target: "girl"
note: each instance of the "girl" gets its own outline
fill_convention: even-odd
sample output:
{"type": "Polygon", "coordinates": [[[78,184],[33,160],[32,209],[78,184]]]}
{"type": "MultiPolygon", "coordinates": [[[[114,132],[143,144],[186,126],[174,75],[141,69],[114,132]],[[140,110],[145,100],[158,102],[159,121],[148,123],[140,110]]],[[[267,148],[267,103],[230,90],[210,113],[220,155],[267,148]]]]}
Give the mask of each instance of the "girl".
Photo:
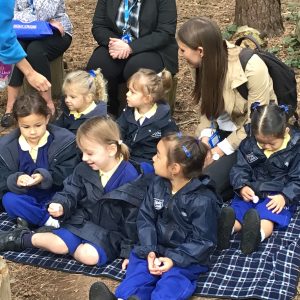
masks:
{"type": "Polygon", "coordinates": [[[212,154],[204,173],[209,175],[216,183],[217,190],[227,199],[233,196],[229,181],[229,173],[232,166],[236,161],[236,151],[240,143],[246,136],[244,125],[250,122],[250,106],[259,98],[262,104],[268,104],[270,99],[276,99],[271,78],[266,65],[258,55],[253,55],[249,61],[244,71],[239,59],[239,55],[242,48],[231,44],[223,40],[221,32],[217,24],[207,17],[195,17],[184,23],[178,31],[177,38],[179,53],[188,63],[194,72],[195,76],[194,92],[193,93],[195,102],[200,104],[200,123],[195,134],[204,142],[210,145],[212,154]],[[249,91],[247,100],[243,98],[236,88],[246,82],[249,91]]]}
{"type": "Polygon", "coordinates": [[[126,107],[117,122],[120,127],[123,141],[126,143],[130,150],[132,159],[139,162],[146,162],[152,164],[152,158],[156,151],[156,147],[159,140],[169,132],[173,132],[178,131],[178,127],[172,119],[169,105],[164,102],[166,93],[170,90],[172,83],[172,77],[171,73],[165,70],[158,74],[149,69],[141,69],[128,80],[127,103],[128,107],[126,107]]]}
{"type": "Polygon", "coordinates": [[[65,97],[62,109],[62,114],[55,123],[58,126],[68,129],[75,134],[80,125],[86,120],[95,116],[106,116],[107,112],[107,106],[106,83],[99,68],[95,71],[92,70],[88,72],[84,71],[75,71],[68,74],[65,79],[62,87],[65,97]],[[97,99],[97,105],[95,102],[97,99]]]}
{"type": "Polygon", "coordinates": [[[15,251],[29,247],[41,248],[57,254],[70,254],[78,261],[88,265],[102,265],[118,257],[128,257],[132,244],[137,241],[135,220],[139,205],[144,195],[141,180],[134,184],[130,182],[138,177],[137,171],[128,161],[129,154],[127,146],[121,142],[117,124],[109,118],[95,117],[88,120],[79,127],[77,134],[77,143],[83,154],[81,163],[75,169],[72,175],[65,182],[64,191],[56,193],[50,202],[48,209],[50,215],[63,221],[60,229],[49,232],[33,234],[27,230],[21,229],[0,235],[0,249],[5,250],[14,249],[15,251]],[[9,239],[15,239],[15,243],[8,243],[9,239]]]}
{"type": "Polygon", "coordinates": [[[259,243],[272,234],[274,228],[283,229],[287,227],[291,218],[292,204],[296,204],[300,197],[300,133],[288,128],[287,121],[288,110],[287,106],[278,106],[274,104],[260,106],[255,102],[251,119],[251,135],[242,142],[239,149],[237,162],[232,169],[230,178],[234,189],[237,194],[234,198],[230,207],[224,208],[221,215],[219,232],[218,249],[228,248],[231,234],[242,230],[241,243],[241,249],[244,254],[249,254],[257,250],[259,243]]]}
{"type": "Polygon", "coordinates": [[[28,222],[37,226],[50,225],[55,227],[59,227],[59,222],[50,215],[45,208],[46,204],[51,198],[55,192],[62,189],[63,181],[73,170],[79,161],[78,152],[76,148],[75,136],[67,130],[48,124],[51,113],[44,99],[38,94],[30,94],[19,97],[14,104],[13,109],[13,115],[17,122],[19,128],[13,131],[0,139],[0,186],[1,196],[3,195],[2,203],[9,216],[13,218],[19,217],[28,222]]]}
{"type": "Polygon", "coordinates": [[[170,135],[161,139],[157,146],[157,154],[153,157],[155,172],[157,176],[149,188],[147,195],[141,206],[137,219],[137,225],[139,237],[139,243],[131,254],[125,280],[119,286],[116,291],[116,298],[101,282],[93,285],[90,292],[90,300],[102,299],[106,300],[119,298],[124,299],[188,299],[193,293],[196,288],[196,282],[199,274],[208,270],[209,256],[217,241],[217,222],[220,200],[210,182],[209,178],[201,175],[201,170],[203,166],[207,152],[207,147],[193,137],[181,137],[177,135],[170,135]]]}

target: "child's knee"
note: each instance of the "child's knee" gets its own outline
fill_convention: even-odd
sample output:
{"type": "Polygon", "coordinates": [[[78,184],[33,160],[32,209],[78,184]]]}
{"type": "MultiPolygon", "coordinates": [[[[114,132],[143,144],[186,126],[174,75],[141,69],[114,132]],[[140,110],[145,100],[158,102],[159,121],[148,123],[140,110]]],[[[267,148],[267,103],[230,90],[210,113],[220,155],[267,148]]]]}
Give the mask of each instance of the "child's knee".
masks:
{"type": "Polygon", "coordinates": [[[73,255],[75,259],[85,264],[90,265],[96,265],[98,262],[100,258],[97,250],[91,245],[86,243],[78,246],[78,247],[73,255]]]}

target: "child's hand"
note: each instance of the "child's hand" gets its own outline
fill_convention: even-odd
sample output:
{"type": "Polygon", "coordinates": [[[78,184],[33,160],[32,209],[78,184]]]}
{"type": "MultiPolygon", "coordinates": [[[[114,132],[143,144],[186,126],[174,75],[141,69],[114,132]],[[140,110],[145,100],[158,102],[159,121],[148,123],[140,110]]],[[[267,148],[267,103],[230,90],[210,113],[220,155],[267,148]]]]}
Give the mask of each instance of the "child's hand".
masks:
{"type": "Polygon", "coordinates": [[[148,255],[147,259],[148,263],[148,267],[150,274],[159,276],[162,275],[162,272],[157,264],[155,264],[155,262],[156,256],[154,252],[150,252],[148,255]]]}
{"type": "Polygon", "coordinates": [[[253,200],[253,196],[255,196],[255,194],[253,190],[249,187],[248,186],[244,186],[240,191],[240,194],[244,201],[249,202],[253,200]]]}
{"type": "Polygon", "coordinates": [[[63,206],[61,204],[57,203],[50,203],[49,208],[48,206],[48,211],[51,216],[54,217],[58,217],[62,216],[64,212],[63,210],[63,206]]]}
{"type": "Polygon", "coordinates": [[[30,186],[33,186],[38,184],[42,182],[43,178],[44,177],[40,174],[38,173],[34,173],[36,174],[32,174],[31,177],[32,178],[30,182],[26,185],[30,186]]]}
{"type": "Polygon", "coordinates": [[[173,260],[167,257],[159,257],[159,259],[162,263],[162,265],[158,268],[160,269],[162,273],[169,271],[174,265],[173,261],[171,261],[173,260]]]}
{"type": "Polygon", "coordinates": [[[265,206],[269,209],[267,210],[272,210],[272,214],[273,213],[279,214],[283,209],[286,203],[285,204],[285,200],[283,196],[279,194],[275,195],[268,195],[268,198],[271,199],[267,205],[265,206]]]}
{"type": "Polygon", "coordinates": [[[122,270],[126,270],[129,263],[129,259],[124,259],[122,263],[122,270]]]}
{"type": "Polygon", "coordinates": [[[34,179],[30,176],[26,174],[22,174],[24,175],[20,175],[17,180],[17,185],[21,187],[25,187],[28,186],[32,181],[34,179]]]}

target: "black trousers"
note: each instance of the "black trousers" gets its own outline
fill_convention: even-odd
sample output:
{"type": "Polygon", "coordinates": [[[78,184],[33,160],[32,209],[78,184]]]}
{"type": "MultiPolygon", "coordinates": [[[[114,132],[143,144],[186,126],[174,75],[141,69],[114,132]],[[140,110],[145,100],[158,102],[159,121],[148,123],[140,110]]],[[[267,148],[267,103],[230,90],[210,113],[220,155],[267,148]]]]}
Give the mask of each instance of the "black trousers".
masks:
{"type": "Polygon", "coordinates": [[[225,155],[223,156],[218,160],[209,165],[208,167],[203,170],[203,173],[210,176],[211,179],[215,181],[216,187],[217,192],[222,196],[223,200],[223,201],[227,201],[231,199],[233,195],[233,190],[230,184],[230,176],[229,178],[230,171],[233,165],[236,163],[237,159],[237,154],[235,151],[233,154],[229,155],[225,155]]]}
{"type": "MultiPolygon", "coordinates": [[[[19,39],[20,43],[27,54],[27,59],[31,65],[34,69],[36,71],[43,75],[51,82],[50,62],[63,54],[69,47],[73,38],[70,35],[66,34],[62,37],[59,33],[55,31],[53,35],[49,37],[35,40],[19,39]]],[[[24,74],[17,68],[14,68],[14,69],[9,85],[15,87],[22,86],[24,74]]]]}
{"type": "Polygon", "coordinates": [[[119,83],[126,82],[129,78],[132,75],[141,68],[147,68],[152,69],[158,73],[162,71],[164,67],[164,65],[160,55],[154,51],[144,52],[132,55],[127,59],[113,59],[110,55],[106,47],[97,47],[94,51],[87,65],[87,70],[101,68],[103,75],[107,81],[108,97],[108,112],[116,116],[118,115],[119,111],[120,101],[118,93],[118,87],[119,83]]]}

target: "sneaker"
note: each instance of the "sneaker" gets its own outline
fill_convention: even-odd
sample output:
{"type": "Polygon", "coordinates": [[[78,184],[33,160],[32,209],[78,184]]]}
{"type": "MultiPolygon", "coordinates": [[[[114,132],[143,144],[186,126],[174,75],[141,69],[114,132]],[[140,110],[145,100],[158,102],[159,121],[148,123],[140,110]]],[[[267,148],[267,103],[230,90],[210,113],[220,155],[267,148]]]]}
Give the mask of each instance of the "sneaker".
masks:
{"type": "Polygon", "coordinates": [[[235,221],[235,213],[232,207],[226,207],[222,208],[220,217],[218,221],[218,235],[217,250],[221,250],[229,248],[230,244],[230,239],[232,231],[235,221]]]}
{"type": "Polygon", "coordinates": [[[29,229],[22,227],[24,228],[18,228],[12,231],[6,232],[1,232],[0,235],[0,252],[7,251],[20,251],[24,250],[22,243],[22,238],[25,233],[30,233],[29,229]]]}
{"type": "Polygon", "coordinates": [[[241,250],[243,254],[247,255],[257,250],[260,243],[261,238],[260,231],[260,219],[258,214],[256,210],[254,209],[249,209],[245,215],[244,217],[242,230],[241,243],[241,250]]]}
{"type": "Polygon", "coordinates": [[[13,126],[15,122],[15,120],[12,113],[6,113],[2,116],[1,121],[1,126],[5,128],[8,128],[13,126]]]}
{"type": "Polygon", "coordinates": [[[16,224],[17,222],[17,228],[29,228],[29,224],[26,220],[21,218],[22,217],[17,217],[16,224]]]}
{"type": "Polygon", "coordinates": [[[89,300],[117,300],[117,299],[114,295],[109,289],[103,282],[96,282],[91,285],[89,292],[89,300]]]}

